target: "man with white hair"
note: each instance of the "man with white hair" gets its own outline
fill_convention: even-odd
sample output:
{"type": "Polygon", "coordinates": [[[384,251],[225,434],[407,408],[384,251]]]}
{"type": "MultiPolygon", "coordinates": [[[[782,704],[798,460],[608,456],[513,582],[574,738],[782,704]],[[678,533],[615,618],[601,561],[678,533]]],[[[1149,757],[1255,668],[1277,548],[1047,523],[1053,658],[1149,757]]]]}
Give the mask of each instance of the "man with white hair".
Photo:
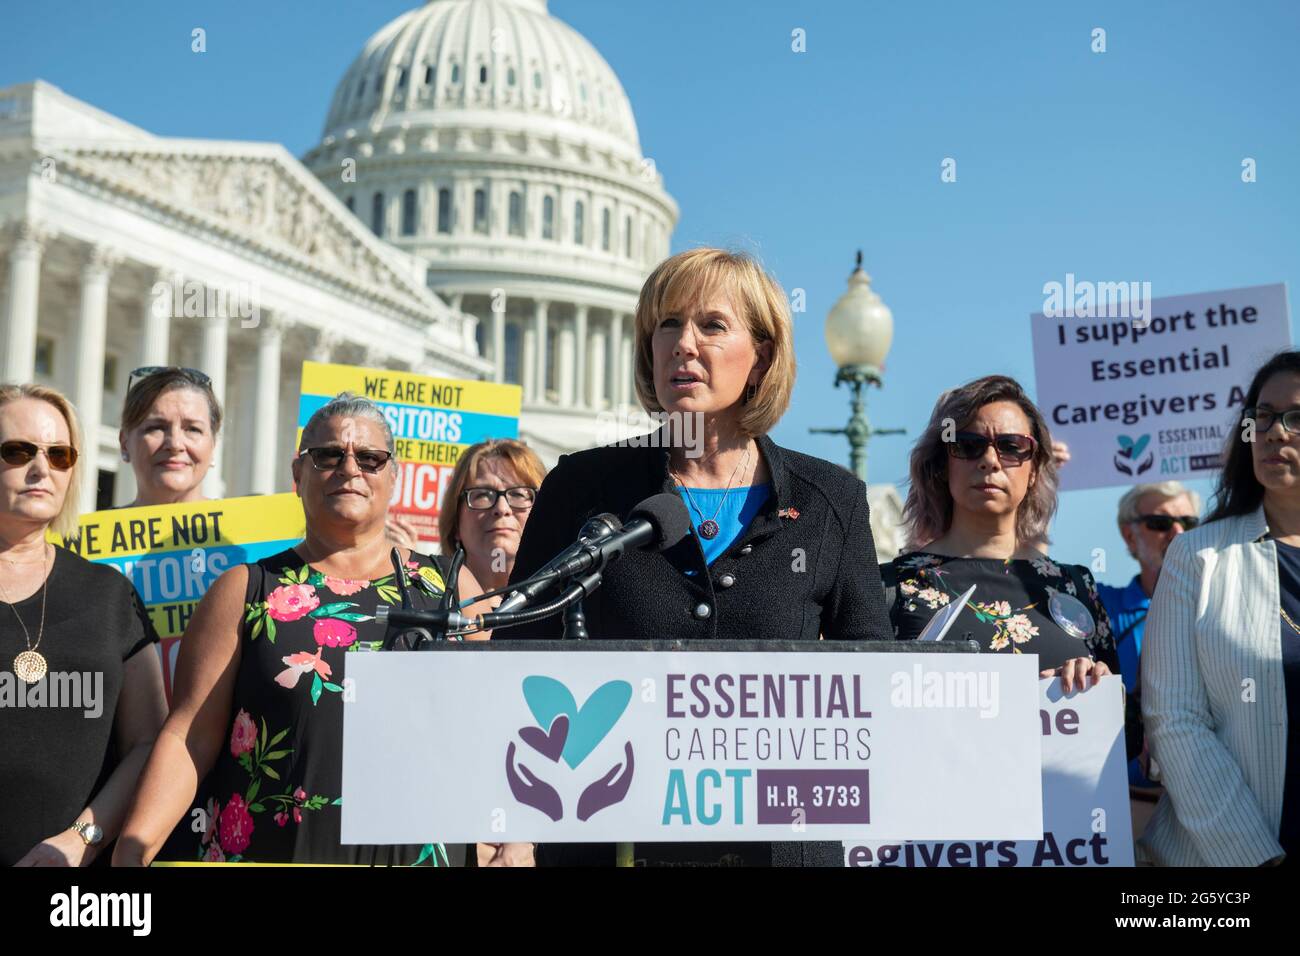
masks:
{"type": "MultiPolygon", "coordinates": [[[[1130,553],[1139,564],[1140,570],[1125,588],[1098,584],[1098,589],[1113,630],[1126,692],[1133,695],[1140,690],[1139,663],[1145,619],[1167,549],[1175,536],[1198,525],[1201,500],[1199,495],[1176,481],[1134,485],[1120,500],[1117,518],[1120,532],[1130,553]]],[[[1135,799],[1150,796],[1159,786],[1147,778],[1140,765],[1140,757],[1129,764],[1129,778],[1135,799]]]]}

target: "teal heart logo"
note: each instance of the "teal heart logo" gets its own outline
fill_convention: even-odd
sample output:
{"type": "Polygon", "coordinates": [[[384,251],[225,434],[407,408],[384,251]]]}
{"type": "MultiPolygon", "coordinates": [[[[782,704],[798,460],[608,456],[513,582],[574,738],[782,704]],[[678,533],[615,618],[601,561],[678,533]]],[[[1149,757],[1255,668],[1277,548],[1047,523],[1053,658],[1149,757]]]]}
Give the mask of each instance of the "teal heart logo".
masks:
{"type": "Polygon", "coordinates": [[[1138,460],[1150,441],[1150,434],[1139,436],[1136,441],[1127,435],[1119,435],[1117,440],[1125,456],[1132,460],[1138,460]]]}
{"type": "Polygon", "coordinates": [[[632,695],[632,685],[626,681],[610,681],[597,688],[580,708],[570,690],[560,681],[542,675],[533,675],[525,678],[522,685],[525,701],[541,729],[550,728],[557,716],[566,715],[569,720],[569,730],[561,756],[571,769],[576,769],[607,735],[625,711],[632,695]]]}

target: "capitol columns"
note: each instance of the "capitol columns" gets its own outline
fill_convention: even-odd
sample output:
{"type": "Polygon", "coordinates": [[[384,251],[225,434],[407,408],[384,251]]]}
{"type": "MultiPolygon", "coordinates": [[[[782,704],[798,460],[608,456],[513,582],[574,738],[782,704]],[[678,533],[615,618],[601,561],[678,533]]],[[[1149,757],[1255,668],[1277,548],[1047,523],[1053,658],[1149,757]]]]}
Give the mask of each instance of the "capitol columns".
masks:
{"type": "Polygon", "coordinates": [[[619,321],[619,329],[622,334],[619,345],[621,356],[619,362],[622,375],[619,384],[619,405],[636,405],[637,390],[635,385],[637,372],[636,345],[637,334],[636,325],[637,317],[624,312],[619,321]]]}
{"type": "Polygon", "coordinates": [[[175,296],[179,291],[183,296],[183,278],[176,272],[160,266],[150,275],[142,321],[139,360],[140,367],[169,365],[171,323],[183,304],[176,301],[175,296]]]}
{"type": "Polygon", "coordinates": [[[80,272],[80,307],[75,326],[76,358],[73,401],[83,425],[83,446],[80,450],[86,480],[82,488],[81,511],[86,512],[97,510],[97,496],[100,423],[103,415],[104,372],[109,280],[113,268],[121,262],[121,255],[104,246],[91,246],[80,272]]]}
{"type": "Polygon", "coordinates": [[[251,492],[255,494],[272,494],[275,490],[277,465],[278,415],[280,407],[281,361],[284,323],[281,317],[263,310],[257,333],[254,391],[251,492]]]}
{"type": "Polygon", "coordinates": [[[492,357],[494,364],[494,373],[493,380],[498,383],[505,383],[505,314],[506,308],[505,297],[493,295],[489,298],[492,315],[492,357]]]}
{"type": "Polygon", "coordinates": [[[328,364],[332,363],[334,354],[338,347],[343,344],[343,338],[335,328],[318,329],[310,354],[310,360],[317,363],[328,364]]]}
{"type": "Polygon", "coordinates": [[[523,402],[527,405],[536,401],[536,328],[532,325],[525,325],[522,331],[520,373],[523,390],[523,402]]]}
{"type": "Polygon", "coordinates": [[[607,345],[607,335],[603,325],[595,324],[591,332],[589,354],[589,369],[590,375],[587,381],[587,405],[598,411],[602,409],[605,390],[605,380],[607,345]]]}
{"type": "Polygon", "coordinates": [[[627,403],[628,385],[630,378],[630,369],[628,359],[630,352],[630,344],[625,313],[612,310],[610,322],[611,331],[612,377],[612,406],[617,407],[627,403]]]}
{"type": "Polygon", "coordinates": [[[560,405],[567,408],[573,407],[575,403],[575,367],[577,360],[574,325],[566,319],[562,319],[559,326],[556,346],[557,364],[557,397],[560,405]]]}
{"type": "Polygon", "coordinates": [[[33,381],[36,344],[41,261],[43,248],[53,235],[28,219],[15,224],[11,232],[14,241],[9,251],[10,294],[4,317],[4,329],[5,333],[3,374],[0,380],[12,383],[27,383],[33,381]]]}
{"type": "Polygon", "coordinates": [[[548,321],[549,301],[537,299],[534,306],[535,354],[535,367],[533,371],[533,400],[539,404],[546,401],[548,360],[548,321]]]}
{"type": "MultiPolygon", "coordinates": [[[[229,319],[218,309],[215,314],[206,314],[201,318],[200,370],[209,376],[212,390],[223,411],[226,407],[226,392],[229,319]]],[[[224,441],[217,440],[212,463],[203,483],[204,494],[210,498],[225,498],[225,484],[223,476],[224,441]]]]}
{"type": "Polygon", "coordinates": [[[575,341],[576,353],[574,357],[576,372],[573,394],[577,405],[586,406],[592,404],[588,401],[587,386],[587,367],[589,363],[588,334],[588,306],[580,303],[575,306],[575,341]]]}
{"type": "Polygon", "coordinates": [[[630,405],[635,405],[637,401],[634,384],[635,380],[635,316],[630,314],[626,316],[626,333],[623,338],[623,359],[622,363],[623,377],[620,393],[622,401],[630,405]]]}

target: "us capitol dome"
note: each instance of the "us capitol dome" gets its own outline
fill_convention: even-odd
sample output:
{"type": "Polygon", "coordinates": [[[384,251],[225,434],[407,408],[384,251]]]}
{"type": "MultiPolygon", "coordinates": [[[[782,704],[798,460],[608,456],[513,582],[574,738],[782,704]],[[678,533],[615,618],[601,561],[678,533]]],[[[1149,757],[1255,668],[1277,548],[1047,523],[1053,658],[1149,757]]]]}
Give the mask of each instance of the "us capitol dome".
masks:
{"type": "Polygon", "coordinates": [[[333,93],[320,143],[303,157],[303,163],[381,239],[428,263],[427,284],[454,309],[473,317],[467,343],[492,363],[492,379],[523,386],[521,432],[550,464],[561,452],[598,443],[598,412],[633,407],[632,323],[637,294],[651,267],[667,256],[678,210],[653,162],[643,155],[630,102],[615,73],[589,42],[547,11],[546,0],[433,0],[385,25],[366,42],[333,93]]]}

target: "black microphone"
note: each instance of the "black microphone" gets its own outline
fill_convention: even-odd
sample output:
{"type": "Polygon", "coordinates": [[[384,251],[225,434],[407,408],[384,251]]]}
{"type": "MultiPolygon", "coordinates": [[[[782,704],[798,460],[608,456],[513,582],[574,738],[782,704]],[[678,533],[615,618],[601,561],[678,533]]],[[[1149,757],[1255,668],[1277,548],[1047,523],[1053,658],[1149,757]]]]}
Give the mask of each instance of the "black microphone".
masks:
{"type": "Polygon", "coordinates": [[[593,570],[600,570],[623,554],[626,549],[639,549],[662,551],[671,548],[687,537],[691,530],[690,518],[679,496],[671,493],[660,493],[644,500],[633,508],[621,529],[607,537],[580,544],[578,553],[566,559],[557,559],[554,571],[560,577],[568,578],[593,570]]]}
{"type": "Polygon", "coordinates": [[[374,617],[379,624],[404,628],[428,628],[433,627],[439,630],[459,630],[471,626],[473,619],[468,618],[454,610],[433,611],[396,607],[380,604],[376,609],[374,617]]]}
{"type": "MultiPolygon", "coordinates": [[[[551,610],[542,612],[542,617],[561,609],[565,603],[577,599],[598,586],[599,571],[631,548],[661,551],[672,547],[687,537],[692,527],[689,515],[680,498],[676,494],[662,493],[646,499],[633,508],[626,523],[617,531],[605,537],[576,544],[578,553],[569,558],[557,557],[546,582],[583,575],[583,580],[568,590],[562,598],[547,605],[551,610]]],[[[403,626],[436,626],[458,631],[476,622],[485,628],[515,624],[534,619],[541,609],[487,612],[473,621],[454,611],[421,611],[379,606],[375,615],[377,620],[403,626]]]]}
{"type": "Polygon", "coordinates": [[[554,583],[559,577],[550,573],[560,564],[577,555],[588,543],[609,537],[621,529],[622,523],[615,514],[604,513],[590,518],[583,526],[579,533],[578,541],[549,561],[529,580],[522,583],[518,589],[511,592],[496,609],[494,613],[505,613],[522,607],[534,599],[554,583]]]}

